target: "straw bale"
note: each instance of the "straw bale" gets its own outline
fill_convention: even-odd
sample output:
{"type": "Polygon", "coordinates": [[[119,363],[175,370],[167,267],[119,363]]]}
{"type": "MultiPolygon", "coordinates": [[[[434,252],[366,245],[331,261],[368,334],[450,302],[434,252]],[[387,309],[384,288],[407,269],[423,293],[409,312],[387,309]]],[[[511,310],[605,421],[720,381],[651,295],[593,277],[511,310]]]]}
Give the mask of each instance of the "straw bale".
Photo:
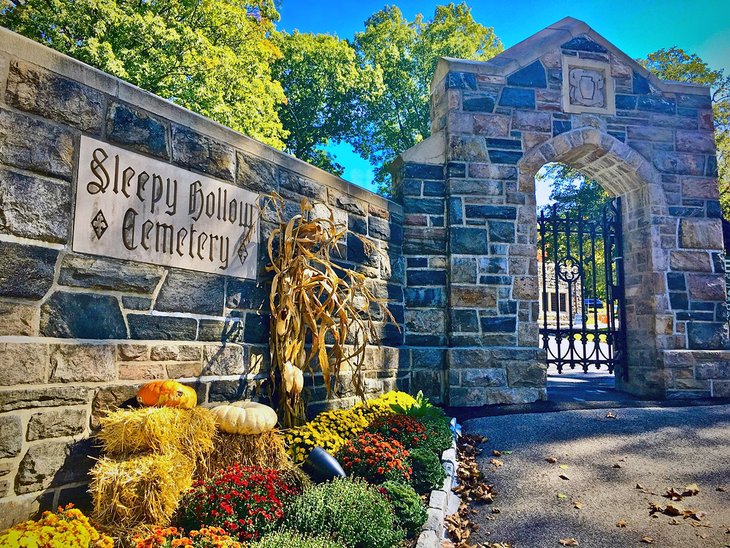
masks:
{"type": "Polygon", "coordinates": [[[94,505],[93,516],[96,521],[110,530],[121,532],[131,529],[141,524],[168,525],[183,492],[192,485],[193,466],[190,459],[179,453],[163,454],[139,455],[120,459],[100,458],[90,472],[91,480],[89,488],[94,505]]]}
{"type": "Polygon", "coordinates": [[[215,435],[215,419],[208,409],[200,407],[185,409],[162,407],[151,407],[138,409],[121,409],[112,412],[100,419],[101,430],[97,435],[102,444],[105,454],[112,456],[123,457],[150,452],[157,453],[165,453],[180,452],[194,462],[204,461],[213,448],[213,439],[215,435]]]}
{"type": "Polygon", "coordinates": [[[271,469],[279,469],[291,465],[291,461],[286,451],[281,434],[276,429],[268,432],[252,435],[231,434],[219,432],[215,439],[214,448],[203,474],[205,477],[209,477],[217,470],[236,464],[243,466],[255,465],[271,469]]]}

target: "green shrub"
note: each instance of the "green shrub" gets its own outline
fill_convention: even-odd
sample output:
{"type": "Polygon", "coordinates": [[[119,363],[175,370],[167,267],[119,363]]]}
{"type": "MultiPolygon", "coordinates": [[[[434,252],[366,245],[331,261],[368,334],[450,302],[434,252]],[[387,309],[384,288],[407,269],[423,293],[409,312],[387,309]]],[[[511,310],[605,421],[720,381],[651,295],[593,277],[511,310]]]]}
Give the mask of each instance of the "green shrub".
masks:
{"type": "Polygon", "coordinates": [[[403,538],[403,531],[398,527],[393,508],[377,489],[361,480],[338,479],[309,488],[289,506],[283,525],[284,529],[306,535],[330,538],[349,548],[390,548],[397,545],[403,538]]]}
{"type": "Polygon", "coordinates": [[[426,429],[427,440],[419,447],[428,448],[440,458],[444,451],[452,447],[453,441],[453,436],[448,418],[444,416],[440,417],[431,417],[419,419],[426,429]]]}
{"type": "Polygon", "coordinates": [[[414,489],[409,485],[400,482],[392,481],[387,481],[380,485],[380,487],[386,497],[390,502],[394,510],[397,519],[400,524],[406,531],[409,538],[415,536],[420,530],[427,518],[426,508],[421,499],[414,489]]]}
{"type": "Polygon", "coordinates": [[[413,472],[411,482],[411,484],[417,492],[422,494],[434,489],[440,489],[446,477],[446,474],[440,459],[430,450],[423,448],[417,448],[410,451],[413,472]]]}
{"type": "Polygon", "coordinates": [[[257,542],[248,545],[249,548],[343,548],[343,545],[328,539],[321,537],[307,537],[291,532],[276,532],[267,535],[257,542]]]}
{"type": "Polygon", "coordinates": [[[391,404],[391,407],[395,413],[402,414],[419,420],[441,418],[445,418],[445,414],[443,410],[431,404],[429,400],[424,396],[422,391],[419,391],[414,400],[415,403],[391,404]]]}

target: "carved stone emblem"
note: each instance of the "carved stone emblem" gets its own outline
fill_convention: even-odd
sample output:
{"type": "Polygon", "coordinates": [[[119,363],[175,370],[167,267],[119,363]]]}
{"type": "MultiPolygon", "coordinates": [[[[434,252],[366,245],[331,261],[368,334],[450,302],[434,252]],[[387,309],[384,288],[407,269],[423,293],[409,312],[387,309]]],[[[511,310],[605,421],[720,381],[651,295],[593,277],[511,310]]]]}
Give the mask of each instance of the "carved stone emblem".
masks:
{"type": "Polygon", "coordinates": [[[91,222],[92,227],[98,239],[100,239],[108,227],[108,224],[102,211],[100,209],[91,222]]]}
{"type": "Polygon", "coordinates": [[[569,83],[570,88],[569,95],[571,104],[589,107],[600,108],[605,108],[606,104],[605,97],[605,79],[603,71],[580,68],[571,68],[570,72],[569,83]]]}
{"type": "Polygon", "coordinates": [[[610,62],[591,59],[585,59],[562,55],[562,105],[565,112],[575,113],[615,114],[615,85],[611,72],[610,62]]]}

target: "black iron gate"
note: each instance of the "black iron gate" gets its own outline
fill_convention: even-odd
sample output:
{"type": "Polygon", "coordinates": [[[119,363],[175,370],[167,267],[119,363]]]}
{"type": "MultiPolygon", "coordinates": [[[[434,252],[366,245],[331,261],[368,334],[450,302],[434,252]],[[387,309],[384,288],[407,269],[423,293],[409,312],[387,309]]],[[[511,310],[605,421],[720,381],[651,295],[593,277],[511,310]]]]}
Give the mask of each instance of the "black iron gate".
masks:
{"type": "Polygon", "coordinates": [[[604,208],[599,220],[586,219],[580,212],[574,216],[558,213],[556,206],[540,213],[538,224],[538,258],[541,277],[540,324],[541,346],[546,349],[548,366],[555,365],[560,374],[566,365],[573,369],[580,365],[585,373],[592,364],[597,370],[606,365],[609,371],[627,378],[626,357],[623,258],[620,199],[616,198],[604,208]]]}

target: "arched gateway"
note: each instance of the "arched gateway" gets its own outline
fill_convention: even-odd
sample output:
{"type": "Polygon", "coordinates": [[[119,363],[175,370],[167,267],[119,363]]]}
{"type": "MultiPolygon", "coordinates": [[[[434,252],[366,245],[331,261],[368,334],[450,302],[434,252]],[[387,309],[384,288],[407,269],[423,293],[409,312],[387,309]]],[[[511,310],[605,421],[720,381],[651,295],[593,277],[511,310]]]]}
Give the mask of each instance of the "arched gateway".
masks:
{"type": "Polygon", "coordinates": [[[722,237],[711,104],[708,87],[659,80],[580,21],[567,17],[485,63],[442,58],[431,83],[431,137],[400,155],[393,172],[404,204],[404,249],[407,270],[406,305],[406,344],[446,354],[442,379],[449,404],[458,406],[531,401],[546,398],[544,357],[538,341],[539,305],[535,174],[545,163],[560,162],[581,170],[622,201],[622,218],[626,337],[625,374],[616,380],[619,387],[632,393],[660,397],[730,396],[730,373],[726,319],[722,237]]]}

